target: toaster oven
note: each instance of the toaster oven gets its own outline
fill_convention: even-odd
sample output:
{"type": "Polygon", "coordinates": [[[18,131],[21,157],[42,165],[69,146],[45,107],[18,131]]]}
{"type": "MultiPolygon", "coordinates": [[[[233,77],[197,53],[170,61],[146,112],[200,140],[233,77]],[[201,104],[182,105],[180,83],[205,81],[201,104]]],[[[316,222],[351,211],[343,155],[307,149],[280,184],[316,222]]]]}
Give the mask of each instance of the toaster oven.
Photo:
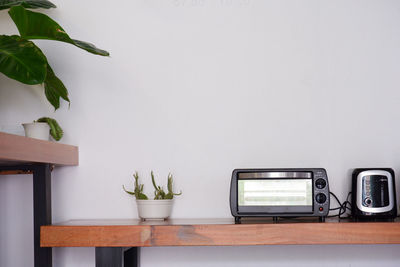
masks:
{"type": "Polygon", "coordinates": [[[287,217],[310,216],[319,217],[321,222],[328,215],[329,209],[329,187],[327,174],[325,169],[321,168],[313,168],[291,169],[284,168],[282,169],[235,169],[232,174],[230,193],[230,204],[231,212],[237,223],[243,217],[272,217],[276,220],[279,217],[287,217]]]}

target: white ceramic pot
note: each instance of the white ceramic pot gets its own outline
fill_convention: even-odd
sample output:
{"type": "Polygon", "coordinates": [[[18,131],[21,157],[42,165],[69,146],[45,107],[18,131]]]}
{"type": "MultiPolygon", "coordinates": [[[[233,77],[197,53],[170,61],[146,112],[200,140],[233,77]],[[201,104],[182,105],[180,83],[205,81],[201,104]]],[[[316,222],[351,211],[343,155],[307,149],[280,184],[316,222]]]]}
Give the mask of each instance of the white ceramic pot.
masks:
{"type": "Polygon", "coordinates": [[[27,137],[44,140],[48,141],[50,136],[50,128],[48,124],[44,122],[34,122],[32,123],[26,123],[22,124],[24,128],[25,132],[25,136],[27,137]]]}
{"type": "Polygon", "coordinates": [[[139,217],[144,220],[155,219],[159,220],[164,219],[166,219],[171,215],[173,203],[173,199],[171,200],[136,200],[137,208],[139,217]]]}

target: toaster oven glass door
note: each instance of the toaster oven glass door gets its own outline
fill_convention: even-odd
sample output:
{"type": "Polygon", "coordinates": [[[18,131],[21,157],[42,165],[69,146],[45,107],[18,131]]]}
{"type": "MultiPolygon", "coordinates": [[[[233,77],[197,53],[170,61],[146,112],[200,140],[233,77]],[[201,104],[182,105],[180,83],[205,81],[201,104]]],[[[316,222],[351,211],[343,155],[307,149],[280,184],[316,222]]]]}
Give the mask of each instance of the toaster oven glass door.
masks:
{"type": "Polygon", "coordinates": [[[295,178],[273,179],[269,178],[267,179],[238,179],[238,209],[239,213],[290,213],[313,213],[313,201],[312,178],[295,178]]]}

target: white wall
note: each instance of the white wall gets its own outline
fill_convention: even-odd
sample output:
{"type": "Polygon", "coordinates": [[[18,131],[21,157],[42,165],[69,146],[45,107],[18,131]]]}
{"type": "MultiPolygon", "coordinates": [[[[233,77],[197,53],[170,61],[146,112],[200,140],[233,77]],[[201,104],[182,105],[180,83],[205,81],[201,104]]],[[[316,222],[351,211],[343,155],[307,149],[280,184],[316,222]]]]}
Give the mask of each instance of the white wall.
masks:
{"type": "MultiPolygon", "coordinates": [[[[400,173],[400,93],[399,88],[400,52],[400,2],[385,0],[301,1],[291,0],[124,0],[115,2],[103,0],[56,0],[57,10],[44,11],[58,21],[72,37],[92,42],[112,53],[110,58],[94,56],[69,45],[45,41],[39,42],[56,72],[68,87],[72,101],[70,110],[65,103],[55,114],[44,99],[40,89],[22,85],[0,75],[0,126],[3,131],[20,132],[19,124],[46,115],[55,117],[64,126],[65,136],[62,142],[80,145],[80,166],[59,168],[53,172],[53,222],[84,218],[137,218],[132,198],[121,191],[121,185],[131,183],[133,171],[138,170],[147,178],[151,168],[164,179],[170,170],[176,176],[176,188],[184,191],[177,200],[172,216],[176,218],[229,217],[228,196],[231,170],[241,167],[325,167],[329,175],[331,190],[343,199],[349,190],[349,169],[356,167],[390,166],[400,173]]],[[[257,247],[147,248],[142,250],[142,266],[294,266],[319,266],[323,261],[326,266],[397,266],[400,259],[399,245],[381,246],[265,246],[257,247]]],[[[0,178],[0,267],[32,266],[33,253],[32,218],[32,182],[29,176],[9,176],[0,178]]],[[[54,252],[54,266],[94,266],[94,248],[56,248],[54,252]]],[[[3,10],[0,14],[0,32],[14,33],[15,29],[3,10]]]]}

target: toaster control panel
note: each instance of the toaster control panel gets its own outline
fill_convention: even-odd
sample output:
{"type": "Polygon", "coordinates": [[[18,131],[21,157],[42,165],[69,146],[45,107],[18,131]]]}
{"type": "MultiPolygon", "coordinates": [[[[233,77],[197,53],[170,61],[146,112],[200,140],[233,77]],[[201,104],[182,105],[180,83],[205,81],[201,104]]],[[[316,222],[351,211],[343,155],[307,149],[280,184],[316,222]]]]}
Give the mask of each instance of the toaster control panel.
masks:
{"type": "Polygon", "coordinates": [[[362,205],[365,207],[385,207],[389,205],[389,194],[388,177],[380,175],[370,175],[363,177],[362,188],[362,205]]]}

